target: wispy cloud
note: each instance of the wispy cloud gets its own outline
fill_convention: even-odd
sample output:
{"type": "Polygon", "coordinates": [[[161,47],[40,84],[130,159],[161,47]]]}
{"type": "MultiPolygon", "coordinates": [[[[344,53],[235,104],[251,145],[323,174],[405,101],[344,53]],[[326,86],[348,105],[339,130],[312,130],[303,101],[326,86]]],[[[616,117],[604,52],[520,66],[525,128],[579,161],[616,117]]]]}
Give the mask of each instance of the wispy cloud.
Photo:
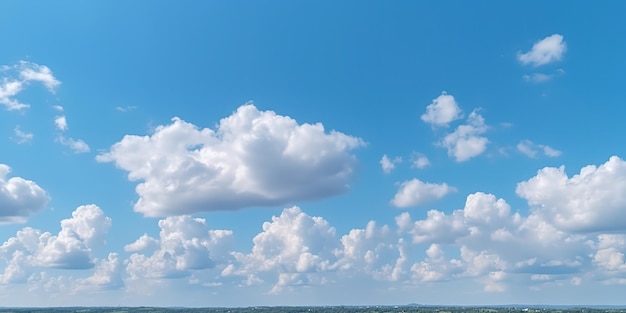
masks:
{"type": "Polygon", "coordinates": [[[0,78],[0,104],[5,106],[6,110],[21,110],[30,107],[30,105],[19,101],[15,98],[21,91],[32,82],[38,82],[43,84],[51,93],[55,93],[56,88],[62,83],[55,78],[51,70],[46,66],[26,61],[21,61],[17,64],[12,66],[3,66],[2,69],[4,76],[0,78]]]}
{"type": "Polygon", "coordinates": [[[90,152],[90,148],[87,143],[86,143],[82,140],[79,139],[67,138],[61,135],[59,135],[56,140],[63,145],[67,146],[68,147],[76,154],[86,153],[90,152]]]}
{"type": "Polygon", "coordinates": [[[562,152],[549,146],[540,144],[536,144],[531,141],[527,139],[522,141],[516,146],[518,151],[531,158],[536,158],[540,152],[546,156],[551,157],[556,157],[561,156],[562,152]]]}
{"type": "Polygon", "coordinates": [[[116,110],[122,112],[126,112],[137,109],[137,106],[127,106],[121,107],[123,106],[118,106],[117,105],[116,110]]]}
{"type": "Polygon", "coordinates": [[[19,126],[19,125],[14,128],[14,131],[15,137],[12,139],[19,144],[21,144],[29,142],[34,138],[34,133],[22,131],[19,126]]]}

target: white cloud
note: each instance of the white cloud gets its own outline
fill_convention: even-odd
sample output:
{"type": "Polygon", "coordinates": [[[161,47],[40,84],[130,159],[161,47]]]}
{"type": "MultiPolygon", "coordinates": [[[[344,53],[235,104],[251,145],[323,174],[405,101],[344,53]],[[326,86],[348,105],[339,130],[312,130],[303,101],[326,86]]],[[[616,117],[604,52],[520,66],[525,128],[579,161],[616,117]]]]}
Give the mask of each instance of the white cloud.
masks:
{"type": "Polygon", "coordinates": [[[17,64],[10,67],[3,67],[4,70],[0,73],[4,73],[9,72],[9,76],[1,77],[0,82],[0,104],[5,106],[6,110],[21,110],[30,107],[30,105],[19,102],[15,97],[27,87],[32,82],[40,82],[53,94],[60,83],[53,75],[51,71],[48,67],[34,63],[25,61],[21,61],[17,64]]]}
{"type": "Polygon", "coordinates": [[[15,81],[4,79],[0,87],[0,104],[3,104],[7,110],[19,110],[24,109],[29,107],[29,104],[24,104],[12,98],[22,91],[23,87],[23,83],[19,81],[15,81]]]}
{"type": "Polygon", "coordinates": [[[23,81],[27,82],[30,81],[37,81],[43,84],[47,87],[50,92],[55,92],[55,88],[59,86],[62,83],[56,79],[53,74],[51,70],[46,66],[26,61],[20,61],[19,66],[19,74],[23,81]]]}
{"type": "Polygon", "coordinates": [[[518,60],[525,65],[531,65],[535,67],[555,62],[561,60],[566,50],[566,44],[563,39],[563,36],[559,34],[554,34],[535,43],[530,51],[518,54],[518,60]]]}
{"type": "Polygon", "coordinates": [[[539,151],[541,151],[545,156],[552,157],[556,157],[561,156],[562,152],[551,147],[546,145],[536,144],[531,141],[526,139],[521,141],[517,146],[518,151],[531,158],[536,158],[539,151]]]}
{"type": "Polygon", "coordinates": [[[423,121],[430,124],[434,126],[447,126],[451,122],[462,118],[462,112],[455,100],[453,96],[443,92],[440,96],[433,100],[431,104],[427,106],[426,111],[427,112],[420,116],[423,121]]]}
{"type": "Polygon", "coordinates": [[[605,163],[598,167],[591,165],[581,168],[580,173],[570,178],[566,175],[563,165],[559,168],[547,167],[539,170],[536,176],[518,184],[516,191],[518,195],[527,200],[529,204],[549,221],[562,230],[577,232],[610,231],[626,228],[626,174],[626,162],[614,155],[605,163]]]}
{"type": "Polygon", "coordinates": [[[453,156],[457,162],[461,162],[466,161],[483,153],[486,149],[486,147],[489,142],[487,138],[482,136],[488,129],[484,122],[484,118],[480,114],[475,111],[473,111],[468,118],[466,124],[458,126],[454,132],[449,134],[442,140],[441,145],[447,149],[449,156],[453,156]]]}
{"type": "Polygon", "coordinates": [[[65,116],[57,116],[54,121],[55,123],[56,128],[61,131],[66,131],[68,128],[66,118],[65,116]]]}
{"type": "Polygon", "coordinates": [[[422,154],[418,153],[414,153],[412,157],[412,167],[420,169],[423,169],[429,166],[430,166],[430,162],[428,158],[422,154]]]}
{"type": "Polygon", "coordinates": [[[440,184],[430,183],[426,183],[416,179],[411,179],[413,180],[406,181],[401,184],[398,191],[391,202],[394,206],[402,208],[418,206],[442,198],[452,192],[456,191],[456,189],[444,183],[440,184]]]}
{"type": "Polygon", "coordinates": [[[159,222],[160,231],[159,240],[144,235],[133,243],[126,246],[125,251],[135,251],[146,250],[158,244],[156,251],[149,255],[134,253],[130,258],[126,268],[131,279],[135,280],[143,278],[149,278],[154,279],[187,277],[194,271],[213,268],[218,263],[228,257],[232,243],[232,231],[226,230],[210,230],[203,219],[186,216],[167,217],[159,222]]]}
{"type": "Polygon", "coordinates": [[[34,138],[34,134],[30,132],[26,132],[21,130],[19,126],[16,126],[14,129],[15,138],[13,140],[19,144],[21,144],[29,142],[34,138]]]}
{"type": "Polygon", "coordinates": [[[10,167],[4,164],[0,164],[0,223],[20,223],[25,222],[28,217],[33,214],[42,210],[48,204],[49,198],[45,190],[34,182],[20,177],[14,177],[8,178],[7,176],[11,171],[10,167]]]}
{"type": "Polygon", "coordinates": [[[90,152],[90,148],[89,145],[82,140],[80,139],[67,138],[61,135],[59,135],[56,140],[63,145],[68,147],[76,154],[86,153],[90,152]]]}
{"type": "Polygon", "coordinates": [[[323,198],[345,192],[356,167],[356,158],[350,151],[364,145],[362,140],[336,131],[326,132],[322,124],[299,124],[292,118],[278,115],[271,111],[259,111],[255,106],[248,104],[241,107],[230,116],[221,120],[215,131],[207,128],[200,129],[175,117],[172,124],[158,127],[152,136],[138,136],[128,135],[112,146],[109,152],[97,156],[98,162],[115,162],[116,166],[128,171],[130,180],[141,180],[136,189],[139,199],[134,206],[134,210],[148,216],[163,216],[205,211],[241,209],[245,207],[279,205],[289,202],[323,198]]]}
{"type": "Polygon", "coordinates": [[[100,208],[95,205],[85,205],[78,207],[72,214],[72,218],[61,220],[61,231],[56,235],[28,227],[17,232],[15,237],[10,238],[0,246],[0,257],[6,260],[7,266],[3,274],[0,274],[0,282],[4,283],[19,282],[24,282],[37,267],[43,267],[65,269],[81,269],[92,268],[94,264],[92,253],[92,248],[100,246],[104,243],[104,236],[108,231],[111,225],[111,219],[106,217],[100,208]]]}
{"type": "Polygon", "coordinates": [[[389,173],[395,168],[395,164],[402,162],[402,158],[401,157],[397,157],[392,160],[390,160],[388,156],[386,154],[381,158],[380,163],[381,165],[384,173],[388,174],[389,173]]]}
{"type": "Polygon", "coordinates": [[[64,110],[63,106],[58,105],[54,105],[53,108],[55,110],[61,112],[65,111],[64,110]]]}

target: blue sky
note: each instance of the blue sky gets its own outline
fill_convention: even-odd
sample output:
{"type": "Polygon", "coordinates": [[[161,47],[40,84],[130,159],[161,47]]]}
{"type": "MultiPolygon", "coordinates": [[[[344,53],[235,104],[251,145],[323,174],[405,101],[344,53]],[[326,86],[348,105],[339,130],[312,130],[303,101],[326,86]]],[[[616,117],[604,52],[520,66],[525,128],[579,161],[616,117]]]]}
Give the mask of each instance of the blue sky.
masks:
{"type": "Polygon", "coordinates": [[[478,2],[353,1],[331,2],[239,1],[175,3],[162,1],[106,2],[53,2],[8,1],[0,3],[0,301],[7,306],[94,305],[219,306],[431,303],[435,304],[621,304],[626,285],[626,146],[624,140],[626,45],[625,3],[616,1],[597,6],[584,1],[478,2]]]}

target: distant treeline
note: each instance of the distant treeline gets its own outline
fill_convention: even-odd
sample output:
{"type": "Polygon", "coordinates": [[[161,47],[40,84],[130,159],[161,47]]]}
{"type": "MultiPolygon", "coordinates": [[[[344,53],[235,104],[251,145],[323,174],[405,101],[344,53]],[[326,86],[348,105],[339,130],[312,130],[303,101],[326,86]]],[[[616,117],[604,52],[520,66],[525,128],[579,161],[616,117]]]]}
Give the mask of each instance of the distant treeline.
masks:
{"type": "Polygon", "coordinates": [[[462,307],[458,306],[450,307],[443,307],[411,305],[409,306],[323,306],[301,307],[266,307],[226,308],[170,308],[148,307],[74,307],[52,308],[0,308],[0,313],[10,312],[21,313],[41,313],[45,312],[58,313],[146,313],[150,312],[185,313],[198,313],[202,312],[213,313],[626,313],[626,308],[563,308],[547,307],[543,308],[535,306],[526,308],[521,306],[517,307],[462,307]]]}

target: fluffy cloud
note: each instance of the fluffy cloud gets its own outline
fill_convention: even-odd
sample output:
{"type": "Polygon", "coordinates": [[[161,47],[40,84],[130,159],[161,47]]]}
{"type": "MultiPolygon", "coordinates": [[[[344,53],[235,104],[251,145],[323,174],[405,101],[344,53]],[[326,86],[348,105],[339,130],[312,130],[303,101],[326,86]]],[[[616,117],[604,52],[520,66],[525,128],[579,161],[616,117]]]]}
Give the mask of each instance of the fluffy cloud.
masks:
{"type": "Polygon", "coordinates": [[[67,121],[65,116],[57,116],[54,121],[57,129],[61,131],[66,131],[68,127],[67,125],[67,121]]]}
{"type": "Polygon", "coordinates": [[[403,158],[397,157],[392,160],[385,154],[381,159],[380,162],[381,165],[384,173],[388,174],[389,173],[395,168],[395,164],[399,163],[403,160],[401,159],[403,158]]]}
{"type": "Polygon", "coordinates": [[[399,190],[391,201],[394,206],[401,208],[412,207],[417,206],[439,199],[456,190],[455,188],[450,186],[445,183],[439,184],[423,182],[417,179],[411,179],[413,180],[406,181],[401,184],[399,190]]]}
{"type": "Polygon", "coordinates": [[[559,228],[564,230],[578,232],[611,231],[626,228],[626,162],[614,155],[605,163],[598,167],[591,165],[582,168],[579,174],[569,178],[565,172],[563,165],[559,168],[547,167],[539,170],[536,176],[526,181],[519,183],[516,190],[517,194],[528,201],[529,205],[538,210],[549,221],[559,228]]]}
{"type": "Polygon", "coordinates": [[[327,221],[320,217],[312,217],[303,212],[297,206],[283,210],[280,216],[273,216],[272,221],[263,223],[263,231],[254,237],[252,251],[248,254],[236,253],[238,265],[230,266],[223,271],[224,276],[244,276],[247,282],[260,281],[259,275],[266,273],[276,282],[271,292],[275,293],[298,281],[308,284],[316,280],[315,273],[333,270],[336,259],[335,251],[339,248],[339,242],[336,237],[334,228],[329,225],[327,221]]]}
{"type": "Polygon", "coordinates": [[[97,157],[98,162],[113,162],[120,168],[129,172],[129,180],[142,180],[136,188],[139,198],[133,209],[148,216],[165,216],[204,211],[229,210],[253,206],[279,205],[293,201],[323,198],[345,192],[356,166],[356,158],[350,151],[364,145],[362,140],[336,131],[326,132],[321,124],[298,124],[294,119],[278,115],[271,111],[259,111],[255,106],[248,104],[241,107],[230,116],[221,120],[216,130],[198,128],[175,117],[171,125],[159,126],[151,136],[136,136],[128,135],[111,147],[110,151],[97,157]]]}
{"type": "Polygon", "coordinates": [[[461,162],[466,161],[483,153],[484,152],[489,141],[486,137],[480,136],[487,131],[487,127],[484,122],[484,118],[480,114],[475,111],[473,111],[469,116],[466,124],[458,126],[454,132],[449,134],[441,141],[441,145],[448,150],[448,155],[455,158],[456,162],[461,162]]]}
{"type": "Polygon", "coordinates": [[[232,231],[226,230],[213,230],[209,229],[204,219],[187,216],[178,216],[167,218],[159,221],[160,232],[158,240],[145,235],[125,247],[125,251],[140,251],[157,248],[151,255],[135,253],[130,256],[126,269],[131,279],[151,278],[151,279],[188,277],[193,271],[213,268],[218,263],[228,256],[232,242],[232,231]]]}
{"type": "Polygon", "coordinates": [[[462,112],[455,100],[453,96],[443,92],[440,96],[433,100],[431,104],[427,106],[426,111],[427,112],[420,116],[423,121],[430,124],[434,126],[447,126],[451,122],[461,118],[462,116],[462,112]]]}
{"type": "Polygon", "coordinates": [[[106,217],[100,208],[95,205],[85,205],[78,207],[72,214],[72,218],[61,220],[61,231],[56,235],[28,227],[17,232],[16,236],[9,239],[0,247],[0,255],[7,263],[4,273],[0,275],[0,281],[4,283],[19,282],[24,282],[35,267],[42,267],[66,269],[81,269],[92,268],[94,264],[92,249],[104,243],[104,236],[108,231],[111,225],[111,219],[106,217]]]}
{"type": "Polygon", "coordinates": [[[407,262],[408,246],[403,238],[399,238],[387,225],[378,228],[375,221],[370,221],[364,229],[353,229],[347,234],[341,237],[341,241],[343,248],[340,252],[341,258],[338,262],[338,268],[343,271],[352,271],[359,272],[372,277],[378,280],[389,281],[399,281],[405,278],[406,274],[405,266],[407,262]]]}
{"type": "Polygon", "coordinates": [[[545,156],[552,157],[556,157],[561,156],[562,152],[551,147],[546,145],[536,144],[529,140],[523,140],[516,146],[518,151],[531,158],[536,158],[538,153],[538,152],[542,152],[545,156]]]}
{"type": "Polygon", "coordinates": [[[52,72],[48,67],[34,63],[25,61],[21,61],[17,64],[12,66],[5,66],[0,70],[0,74],[6,74],[0,81],[0,104],[5,106],[6,110],[21,110],[30,107],[30,105],[18,101],[15,97],[27,87],[32,82],[38,82],[44,85],[50,92],[54,93],[55,89],[60,85],[60,81],[55,78],[52,72]]]}
{"type": "Polygon", "coordinates": [[[518,60],[525,65],[531,65],[535,67],[555,62],[561,60],[566,50],[566,44],[563,39],[563,36],[559,34],[554,34],[535,43],[530,51],[518,54],[518,60]]]}
{"type": "Polygon", "coordinates": [[[47,205],[49,198],[45,190],[34,182],[20,177],[7,177],[10,171],[10,167],[4,164],[0,164],[0,222],[5,223],[18,223],[25,222],[28,216],[40,211],[47,205]]]}

